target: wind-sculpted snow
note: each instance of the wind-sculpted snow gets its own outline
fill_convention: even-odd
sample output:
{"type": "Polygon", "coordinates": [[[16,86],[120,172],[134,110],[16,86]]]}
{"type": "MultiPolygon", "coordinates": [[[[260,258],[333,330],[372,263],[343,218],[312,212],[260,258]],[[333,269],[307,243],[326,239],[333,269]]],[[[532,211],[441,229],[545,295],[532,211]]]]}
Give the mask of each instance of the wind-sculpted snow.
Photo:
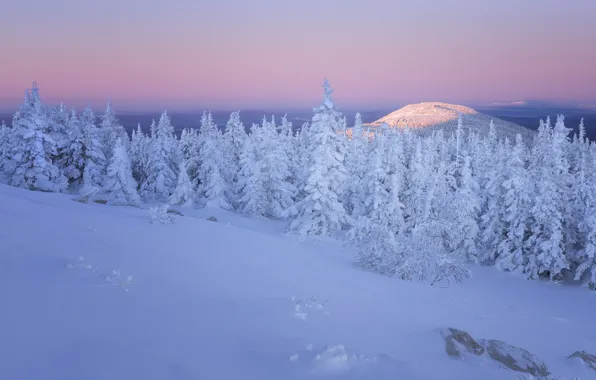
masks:
{"type": "Polygon", "coordinates": [[[170,225],[149,223],[148,205],[134,207],[75,202],[74,196],[36,192],[0,185],[0,296],[1,302],[0,379],[90,380],[234,379],[289,380],[308,379],[516,380],[519,376],[486,358],[451,359],[445,352],[444,341],[435,329],[455,325],[477,336],[496,339],[525,349],[543,360],[551,372],[565,380],[595,378],[588,365],[568,366],[567,355],[578,350],[594,351],[593,315],[596,299],[588,289],[534,281],[488,268],[474,268],[475,276],[466,282],[443,288],[419,282],[401,281],[354,268],[350,252],[333,240],[309,239],[299,242],[283,234],[285,222],[248,218],[223,210],[189,208],[170,225]],[[214,214],[220,223],[206,220],[214,214]]]}

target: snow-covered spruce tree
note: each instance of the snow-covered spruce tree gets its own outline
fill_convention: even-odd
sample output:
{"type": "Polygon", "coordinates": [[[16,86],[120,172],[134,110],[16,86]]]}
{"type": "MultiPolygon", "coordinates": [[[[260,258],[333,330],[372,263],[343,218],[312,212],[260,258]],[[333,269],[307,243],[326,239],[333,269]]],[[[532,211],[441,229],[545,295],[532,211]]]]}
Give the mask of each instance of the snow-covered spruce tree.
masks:
{"type": "Polygon", "coordinates": [[[156,130],[156,137],[151,139],[148,149],[148,159],[146,169],[147,171],[145,180],[140,187],[141,196],[146,199],[166,202],[173,193],[176,187],[176,173],[172,167],[174,160],[173,155],[175,140],[170,120],[166,112],[161,115],[159,123],[156,130]]]}
{"type": "Polygon", "coordinates": [[[342,114],[336,110],[331,96],[332,90],[327,80],[324,80],[324,97],[323,104],[315,111],[310,128],[310,142],[312,146],[309,168],[309,175],[306,181],[304,190],[306,197],[296,205],[297,217],[289,224],[289,231],[302,235],[330,235],[336,231],[340,230],[347,221],[347,215],[341,202],[346,170],[344,165],[345,153],[345,135],[340,133],[343,126],[342,114]]]}
{"type": "Polygon", "coordinates": [[[262,157],[264,151],[260,149],[264,136],[264,132],[262,126],[253,124],[251,131],[246,140],[240,155],[240,171],[239,178],[242,188],[242,195],[239,201],[239,208],[242,213],[252,216],[265,216],[267,212],[268,201],[265,186],[265,182],[264,173],[262,169],[263,158],[262,157]]]}
{"type": "Polygon", "coordinates": [[[116,139],[121,138],[124,147],[128,150],[129,142],[129,138],[124,128],[120,123],[112,106],[111,101],[109,98],[105,113],[102,116],[100,125],[101,141],[104,151],[104,155],[108,160],[114,150],[116,139]]]}
{"type": "Polygon", "coordinates": [[[569,269],[569,263],[565,255],[566,243],[564,239],[565,215],[567,204],[567,191],[569,180],[569,166],[563,149],[568,137],[569,130],[564,125],[564,119],[561,114],[557,119],[554,129],[548,124],[539,130],[538,141],[534,151],[544,161],[538,161],[534,156],[530,174],[535,184],[535,192],[534,203],[530,211],[531,219],[531,235],[527,241],[528,251],[528,260],[524,271],[531,278],[535,278],[540,275],[547,275],[552,279],[556,278],[565,269],[569,269]]]}
{"type": "Polygon", "coordinates": [[[68,120],[67,131],[67,137],[66,141],[62,147],[60,152],[58,164],[70,185],[79,188],[83,181],[83,173],[85,166],[85,154],[86,148],[85,143],[85,139],[79,118],[75,110],[73,109],[68,120]]]}
{"type": "MultiPolygon", "coordinates": [[[[298,202],[302,201],[306,196],[305,188],[309,173],[309,165],[312,154],[310,140],[310,124],[306,121],[297,133],[295,138],[294,147],[294,153],[292,156],[292,163],[294,183],[297,189],[297,192],[295,196],[295,201],[298,202]]],[[[296,209],[289,209],[286,213],[288,217],[296,215],[297,211],[296,209]]]]}
{"type": "Polygon", "coordinates": [[[103,151],[103,147],[101,143],[100,131],[95,124],[95,116],[90,108],[86,108],[79,118],[80,126],[83,135],[84,143],[84,167],[82,175],[82,185],[80,193],[84,195],[101,190],[104,182],[104,175],[107,163],[103,151]]]}
{"type": "Polygon", "coordinates": [[[505,179],[507,159],[511,152],[510,142],[507,138],[504,143],[499,143],[495,148],[490,150],[492,154],[492,158],[486,157],[487,161],[491,163],[490,165],[485,165],[482,171],[482,175],[476,176],[482,181],[479,190],[479,226],[480,230],[479,241],[483,249],[479,254],[478,260],[483,264],[488,265],[494,265],[498,252],[497,246],[503,240],[504,232],[503,214],[504,210],[502,206],[504,204],[503,193],[503,183],[505,179]]]}
{"type": "Polygon", "coordinates": [[[291,121],[288,121],[287,114],[282,117],[281,123],[278,129],[279,134],[280,144],[284,152],[284,156],[287,160],[288,166],[290,172],[289,177],[289,182],[296,187],[298,183],[297,176],[297,171],[298,171],[296,167],[297,161],[294,156],[296,152],[296,147],[297,139],[294,133],[293,129],[293,125],[291,121]]]}
{"type": "Polygon", "coordinates": [[[240,112],[232,112],[224,130],[222,142],[224,151],[223,155],[225,160],[224,173],[226,183],[229,190],[228,198],[230,199],[233,206],[237,208],[239,199],[241,196],[241,185],[239,180],[240,166],[240,155],[247,138],[247,134],[244,125],[240,119],[240,112]]]}
{"type": "Polygon", "coordinates": [[[196,129],[184,129],[181,134],[179,146],[182,158],[186,163],[187,172],[194,188],[197,189],[199,184],[198,176],[200,164],[199,153],[200,140],[196,129]]]}
{"type": "Polygon", "coordinates": [[[423,149],[423,142],[421,137],[416,137],[414,144],[414,149],[410,157],[407,169],[404,193],[404,210],[406,227],[407,231],[411,231],[418,225],[424,222],[425,206],[425,200],[428,189],[431,176],[431,170],[427,165],[427,161],[423,158],[427,157],[423,149]]]}
{"type": "Polygon", "coordinates": [[[57,166],[51,160],[57,153],[56,144],[49,133],[49,122],[46,109],[40,100],[38,86],[34,82],[32,89],[26,91],[25,101],[14,115],[9,142],[9,159],[5,162],[4,169],[9,185],[35,190],[51,192],[59,192],[66,189],[67,181],[57,166]]]}
{"type": "Polygon", "coordinates": [[[447,221],[448,225],[446,237],[446,245],[450,251],[454,251],[463,254],[468,260],[477,261],[476,239],[479,232],[477,221],[479,207],[478,194],[478,185],[472,176],[470,168],[470,156],[463,150],[461,161],[458,165],[457,172],[457,184],[444,211],[448,212],[447,221]]]}
{"type": "Polygon", "coordinates": [[[67,153],[64,151],[71,140],[70,132],[69,128],[70,128],[69,114],[64,104],[61,103],[59,106],[48,110],[49,123],[48,126],[48,133],[54,142],[55,144],[56,154],[52,157],[52,161],[62,170],[64,170],[64,166],[60,166],[66,161],[64,157],[67,153]]]}
{"type": "Polygon", "coordinates": [[[204,113],[201,120],[201,128],[199,132],[199,145],[198,160],[200,163],[198,174],[199,185],[197,194],[205,200],[207,207],[213,207],[227,209],[231,209],[230,203],[226,198],[226,194],[227,190],[224,175],[224,162],[222,152],[222,141],[223,137],[221,132],[213,121],[211,113],[204,113]]]}
{"type": "Polygon", "coordinates": [[[132,175],[132,171],[127,151],[120,137],[115,142],[114,150],[110,158],[105,180],[104,193],[111,202],[122,202],[131,205],[137,205],[141,202],[137,190],[137,184],[132,175]]]}
{"type": "Polygon", "coordinates": [[[578,251],[576,255],[571,256],[575,266],[575,280],[586,280],[593,289],[596,285],[596,195],[593,190],[596,186],[596,154],[595,145],[590,145],[589,141],[585,138],[585,132],[582,119],[579,130],[579,135],[574,144],[574,151],[576,151],[577,157],[576,167],[574,171],[574,217],[578,222],[577,235],[578,251]]]}
{"type": "Polygon", "coordinates": [[[395,237],[404,231],[403,206],[397,193],[400,187],[401,178],[397,178],[399,174],[391,170],[391,157],[388,153],[391,142],[389,137],[379,134],[374,139],[366,173],[362,181],[363,189],[361,193],[364,209],[363,215],[357,218],[354,226],[348,233],[347,244],[356,248],[356,262],[361,266],[372,271],[387,275],[394,275],[396,268],[403,260],[395,237]]]}
{"type": "Polygon", "coordinates": [[[0,173],[4,172],[3,171],[4,165],[8,158],[9,146],[11,129],[6,125],[4,121],[0,124],[0,173]]]}
{"type": "Polygon", "coordinates": [[[137,183],[141,184],[146,181],[148,168],[147,167],[149,160],[149,154],[148,149],[150,140],[143,132],[139,122],[137,129],[132,131],[129,153],[133,175],[137,183]]]}
{"type": "Polygon", "coordinates": [[[525,263],[525,244],[529,228],[529,222],[532,193],[531,183],[526,166],[526,156],[525,147],[522,137],[519,133],[516,137],[516,142],[507,159],[506,164],[507,171],[504,175],[504,180],[501,185],[502,191],[501,215],[503,226],[503,235],[497,246],[496,266],[503,270],[523,272],[525,263]]]}
{"type": "Polygon", "coordinates": [[[272,217],[281,218],[285,216],[285,212],[289,207],[293,205],[296,188],[292,183],[291,163],[285,143],[285,136],[277,132],[274,120],[269,123],[264,123],[262,127],[263,132],[260,149],[262,153],[261,171],[263,172],[265,188],[267,196],[267,215],[272,217]]]}
{"type": "Polygon", "coordinates": [[[186,162],[182,161],[179,166],[179,172],[178,176],[177,185],[173,194],[171,195],[169,200],[170,204],[180,205],[185,206],[192,206],[194,202],[196,193],[192,183],[188,175],[186,167],[186,162]]]}
{"type": "Polygon", "coordinates": [[[361,187],[366,171],[367,166],[368,144],[368,139],[365,135],[362,126],[361,116],[357,112],[354,124],[349,134],[350,138],[347,145],[346,166],[348,173],[348,179],[346,182],[346,188],[343,202],[348,213],[353,219],[356,219],[364,214],[364,207],[362,199],[362,191],[361,187]]]}

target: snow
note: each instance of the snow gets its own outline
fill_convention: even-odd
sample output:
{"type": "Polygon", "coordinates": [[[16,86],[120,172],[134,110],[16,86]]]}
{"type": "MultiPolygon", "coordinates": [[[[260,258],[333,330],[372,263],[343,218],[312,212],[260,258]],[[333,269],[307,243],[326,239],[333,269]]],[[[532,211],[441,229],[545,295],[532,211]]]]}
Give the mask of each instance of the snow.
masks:
{"type": "Polygon", "coordinates": [[[386,125],[392,128],[406,128],[406,127],[426,133],[430,133],[437,130],[444,130],[450,132],[454,132],[457,128],[459,118],[462,117],[464,126],[482,135],[486,135],[489,131],[489,125],[494,124],[501,138],[507,136],[510,140],[515,141],[516,135],[521,134],[525,140],[531,141],[535,132],[513,123],[483,114],[471,108],[460,105],[451,104],[440,102],[422,102],[424,103],[411,104],[397,110],[367,125],[374,127],[378,127],[386,125]]]}
{"type": "Polygon", "coordinates": [[[447,357],[438,328],[453,327],[467,331],[476,338],[497,339],[525,349],[545,361],[555,376],[596,378],[596,373],[567,361],[565,357],[578,350],[596,352],[596,331],[593,327],[596,294],[583,287],[564,286],[555,282],[527,281],[523,276],[474,265],[471,280],[445,288],[391,278],[363,271],[352,264],[352,252],[342,249],[340,243],[328,238],[298,240],[284,234],[287,222],[248,218],[219,209],[187,209],[170,224],[152,223],[147,207],[114,206],[76,202],[66,194],[34,192],[0,184],[0,327],[0,379],[123,379],[307,379],[314,378],[369,379],[518,379],[517,374],[503,369],[485,357],[468,357],[463,361],[447,357]],[[219,223],[205,220],[213,214],[219,223]]]}

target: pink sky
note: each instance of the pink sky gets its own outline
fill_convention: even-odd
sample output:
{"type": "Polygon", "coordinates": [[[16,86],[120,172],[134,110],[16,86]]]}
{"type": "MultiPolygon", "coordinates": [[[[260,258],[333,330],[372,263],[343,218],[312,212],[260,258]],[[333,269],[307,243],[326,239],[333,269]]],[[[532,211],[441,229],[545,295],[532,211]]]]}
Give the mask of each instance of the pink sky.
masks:
{"type": "Polygon", "coordinates": [[[13,107],[21,102],[23,91],[36,79],[43,97],[48,102],[63,101],[70,105],[103,104],[109,95],[119,109],[248,108],[266,107],[297,108],[315,106],[320,100],[322,79],[327,76],[335,90],[335,99],[342,106],[362,109],[383,108],[405,103],[436,100],[472,104],[529,100],[571,101],[588,104],[596,103],[596,0],[459,0],[424,1],[368,0],[311,0],[289,1],[271,0],[163,1],[153,0],[139,1],[21,0],[4,3],[0,18],[0,109],[13,107]]]}

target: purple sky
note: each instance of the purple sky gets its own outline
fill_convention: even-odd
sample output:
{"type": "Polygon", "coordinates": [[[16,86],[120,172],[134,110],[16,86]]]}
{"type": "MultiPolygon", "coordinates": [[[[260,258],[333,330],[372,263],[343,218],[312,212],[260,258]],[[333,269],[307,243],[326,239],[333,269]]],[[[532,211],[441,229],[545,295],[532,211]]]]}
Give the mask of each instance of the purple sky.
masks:
{"type": "Polygon", "coordinates": [[[570,101],[579,104],[596,104],[596,0],[365,0],[173,0],[169,1],[141,0],[17,0],[4,2],[0,14],[0,107],[9,108],[21,102],[23,91],[36,79],[46,102],[62,101],[75,106],[103,104],[110,95],[118,109],[249,108],[265,107],[298,108],[319,104],[323,77],[328,77],[335,90],[335,100],[344,108],[385,108],[418,101],[441,101],[475,104],[532,100],[570,101]]]}

